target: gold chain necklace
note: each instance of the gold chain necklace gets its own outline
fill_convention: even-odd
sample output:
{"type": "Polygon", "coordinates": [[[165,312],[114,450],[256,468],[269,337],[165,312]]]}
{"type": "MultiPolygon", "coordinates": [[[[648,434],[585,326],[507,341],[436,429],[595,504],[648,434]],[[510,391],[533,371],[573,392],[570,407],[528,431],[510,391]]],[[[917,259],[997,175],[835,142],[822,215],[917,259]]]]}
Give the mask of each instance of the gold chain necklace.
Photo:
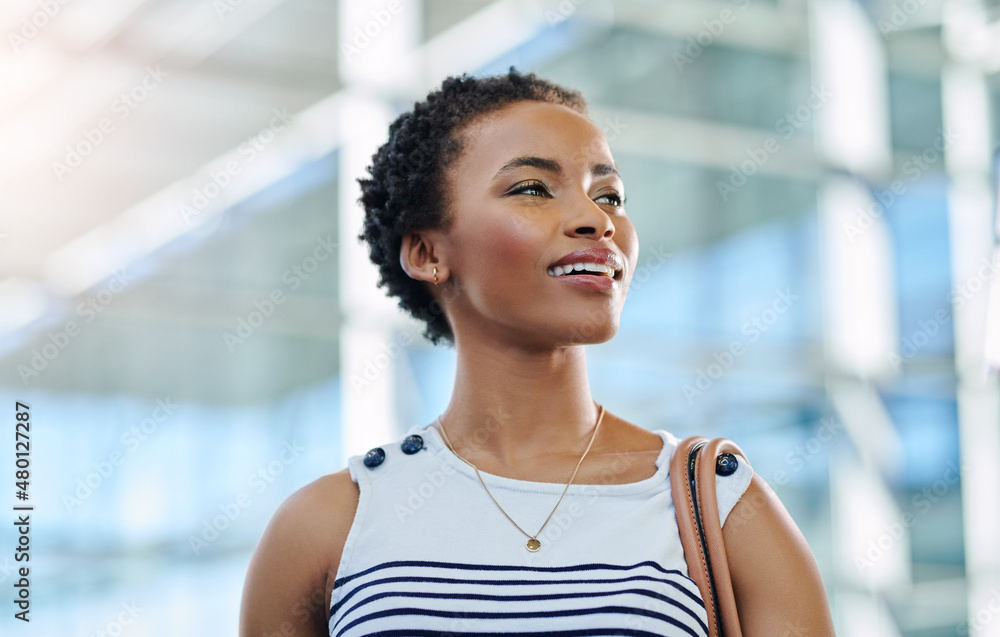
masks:
{"type": "Polygon", "coordinates": [[[591,439],[576,466],[559,499],[540,529],[534,535],[530,535],[513,520],[494,497],[486,485],[477,467],[457,453],[452,446],[448,438],[443,422],[439,416],[436,420],[440,425],[446,443],[449,449],[454,455],[474,469],[482,485],[491,499],[510,522],[527,537],[526,548],[533,553],[541,548],[541,543],[537,538],[552,517],[576,476],[583,461],[590,449],[595,439],[604,414],[604,409],[603,405],[599,405],[599,415],[591,439]]]}

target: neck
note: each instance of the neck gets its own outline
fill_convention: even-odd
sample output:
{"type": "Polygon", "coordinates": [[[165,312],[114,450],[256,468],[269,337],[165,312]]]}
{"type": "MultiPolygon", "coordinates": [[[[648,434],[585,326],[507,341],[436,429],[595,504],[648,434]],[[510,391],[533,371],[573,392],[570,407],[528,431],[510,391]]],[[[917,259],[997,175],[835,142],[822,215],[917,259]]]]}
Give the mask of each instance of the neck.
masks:
{"type": "Polygon", "coordinates": [[[441,417],[448,438],[457,453],[477,465],[477,460],[499,467],[513,467],[532,460],[566,456],[579,457],[593,434],[599,411],[591,396],[587,377],[585,352],[582,346],[571,346],[545,350],[529,350],[495,345],[478,340],[470,344],[456,341],[457,369],[455,385],[451,401],[441,417]]]}

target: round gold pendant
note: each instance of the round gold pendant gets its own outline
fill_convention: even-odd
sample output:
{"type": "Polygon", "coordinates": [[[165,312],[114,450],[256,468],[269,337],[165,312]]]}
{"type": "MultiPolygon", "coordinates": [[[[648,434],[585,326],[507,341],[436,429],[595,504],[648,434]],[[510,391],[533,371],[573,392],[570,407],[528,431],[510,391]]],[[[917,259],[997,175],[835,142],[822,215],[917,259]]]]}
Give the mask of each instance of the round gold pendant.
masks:
{"type": "Polygon", "coordinates": [[[528,550],[534,552],[540,549],[541,545],[540,541],[534,538],[531,538],[527,541],[526,546],[528,550]]]}

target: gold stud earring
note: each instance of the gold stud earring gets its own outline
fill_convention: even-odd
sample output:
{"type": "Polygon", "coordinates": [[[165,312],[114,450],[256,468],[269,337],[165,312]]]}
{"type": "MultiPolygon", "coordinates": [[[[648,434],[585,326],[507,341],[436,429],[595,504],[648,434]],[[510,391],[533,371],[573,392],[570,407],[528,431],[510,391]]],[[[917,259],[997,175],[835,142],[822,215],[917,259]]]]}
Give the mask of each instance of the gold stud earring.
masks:
{"type": "Polygon", "coordinates": [[[434,282],[436,286],[439,282],[438,279],[438,275],[437,270],[439,269],[435,266],[433,270],[433,272],[434,282]]]}

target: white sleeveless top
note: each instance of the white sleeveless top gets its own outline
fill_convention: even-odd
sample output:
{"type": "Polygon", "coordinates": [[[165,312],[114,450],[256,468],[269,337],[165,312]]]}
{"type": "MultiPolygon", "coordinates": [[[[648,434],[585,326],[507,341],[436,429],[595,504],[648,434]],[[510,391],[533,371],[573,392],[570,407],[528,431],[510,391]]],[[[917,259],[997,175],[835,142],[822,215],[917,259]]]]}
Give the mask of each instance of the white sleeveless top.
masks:
{"type": "MultiPolygon", "coordinates": [[[[409,455],[401,449],[403,437],[382,446],[386,459],[376,467],[365,467],[362,453],[348,458],[349,473],[360,489],[358,508],[344,546],[331,599],[329,630],[330,637],[397,636],[548,635],[566,637],[590,635],[683,636],[705,637],[707,616],[698,588],[688,576],[674,510],[668,476],[669,460],[679,441],[665,430],[656,430],[663,440],[653,476],[634,483],[598,485],[573,484],[539,537],[541,548],[533,553],[526,548],[526,538],[491,501],[472,468],[450,451],[435,428],[429,425],[408,430],[422,438],[423,448],[409,455]]],[[[480,472],[487,486],[506,511],[527,532],[536,533],[557,502],[566,484],[523,481],[480,472]]],[[[720,519],[724,520],[749,485],[753,471],[744,458],[734,475],[717,478],[720,519]]]]}

